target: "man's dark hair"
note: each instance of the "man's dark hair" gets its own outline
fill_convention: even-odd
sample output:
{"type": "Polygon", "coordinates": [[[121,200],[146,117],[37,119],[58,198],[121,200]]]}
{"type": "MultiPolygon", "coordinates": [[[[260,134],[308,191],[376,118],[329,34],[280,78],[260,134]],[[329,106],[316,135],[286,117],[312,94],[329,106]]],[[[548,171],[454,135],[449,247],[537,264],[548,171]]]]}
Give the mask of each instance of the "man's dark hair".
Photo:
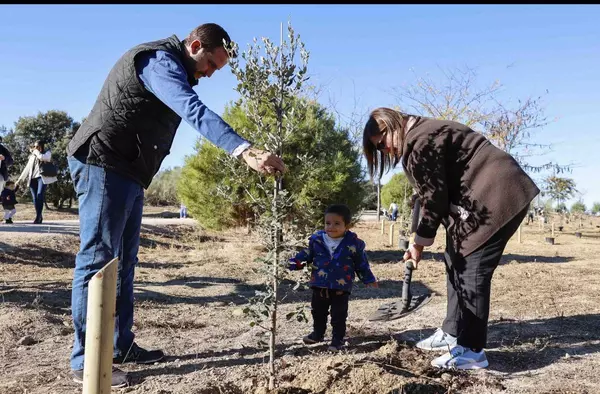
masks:
{"type": "Polygon", "coordinates": [[[45,148],[45,144],[44,141],[40,140],[36,140],[33,145],[35,146],[39,146],[41,148],[42,154],[45,148]]]}
{"type": "Polygon", "coordinates": [[[13,181],[6,181],[5,183],[5,187],[8,186],[14,185],[16,183],[13,181]]]}
{"type": "Polygon", "coordinates": [[[228,34],[222,27],[214,23],[205,23],[194,29],[182,42],[186,45],[195,40],[199,40],[207,51],[211,51],[219,47],[223,47],[224,45],[223,41],[225,41],[225,45],[229,46],[231,42],[230,36],[228,34]]]}
{"type": "Polygon", "coordinates": [[[328,207],[325,211],[325,215],[332,213],[332,214],[336,214],[342,217],[344,221],[345,224],[348,225],[351,223],[352,215],[350,210],[346,205],[342,204],[333,204],[328,207]]]}

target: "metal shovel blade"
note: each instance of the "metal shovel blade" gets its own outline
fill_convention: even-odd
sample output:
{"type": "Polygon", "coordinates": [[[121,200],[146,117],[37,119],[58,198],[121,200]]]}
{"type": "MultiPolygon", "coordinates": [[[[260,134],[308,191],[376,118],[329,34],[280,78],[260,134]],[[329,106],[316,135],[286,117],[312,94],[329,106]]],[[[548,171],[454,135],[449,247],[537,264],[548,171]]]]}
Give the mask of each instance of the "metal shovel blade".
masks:
{"type": "Polygon", "coordinates": [[[416,295],[411,297],[410,302],[407,308],[404,308],[404,302],[401,300],[395,302],[382,304],[368,319],[370,321],[389,321],[402,318],[418,310],[429,302],[433,297],[435,293],[428,293],[430,294],[416,295]]]}

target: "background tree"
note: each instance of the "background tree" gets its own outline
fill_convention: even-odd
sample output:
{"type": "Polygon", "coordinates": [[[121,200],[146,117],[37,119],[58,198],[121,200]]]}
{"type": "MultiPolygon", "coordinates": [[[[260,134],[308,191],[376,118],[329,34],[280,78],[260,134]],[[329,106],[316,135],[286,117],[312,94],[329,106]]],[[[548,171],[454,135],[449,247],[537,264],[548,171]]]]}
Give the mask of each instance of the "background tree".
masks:
{"type": "Polygon", "coordinates": [[[564,206],[564,202],[574,196],[577,191],[575,187],[576,186],[574,180],[570,178],[564,178],[553,175],[545,178],[545,192],[557,203],[556,208],[559,212],[563,206],[566,211],[566,207],[564,206]]]}
{"type": "Polygon", "coordinates": [[[177,194],[177,185],[181,175],[182,167],[177,167],[160,171],[154,178],[150,186],[145,193],[145,204],[157,206],[169,206],[178,205],[180,201],[177,194]]]}
{"type": "MultiPolygon", "coordinates": [[[[25,166],[30,153],[29,148],[36,140],[44,141],[46,150],[50,149],[52,153],[52,161],[58,168],[58,181],[48,186],[45,200],[60,208],[66,203],[70,208],[75,194],[68,170],[66,151],[66,146],[76,130],[80,127],[80,123],[75,121],[64,111],[51,110],[44,113],[40,112],[35,116],[28,116],[20,117],[15,124],[14,129],[6,134],[4,142],[13,155],[14,163],[11,167],[9,177],[16,180],[25,166]]],[[[27,193],[29,188],[24,188],[22,193],[27,193]]]]}
{"type": "Polygon", "coordinates": [[[599,213],[600,213],[600,202],[594,202],[591,209],[591,213],[595,215],[599,213]]]}
{"type": "Polygon", "coordinates": [[[381,188],[381,202],[383,208],[388,209],[391,203],[394,202],[398,205],[398,218],[402,218],[401,220],[403,224],[400,230],[407,231],[410,225],[410,215],[411,211],[409,203],[411,197],[413,193],[413,189],[404,173],[398,173],[393,175],[391,179],[381,188]]]}
{"type": "MultiPolygon", "coordinates": [[[[321,225],[322,212],[327,205],[334,203],[346,203],[354,213],[359,211],[367,194],[359,154],[354,148],[347,130],[337,126],[333,114],[313,100],[290,96],[289,101],[294,103],[294,110],[298,120],[294,133],[286,137],[286,149],[282,154],[289,171],[282,179],[285,189],[295,196],[289,215],[307,219],[311,227],[321,225]]],[[[261,181],[257,173],[248,173],[243,180],[233,175],[237,168],[222,164],[228,159],[227,153],[210,144],[202,143],[196,145],[197,154],[186,158],[179,187],[179,192],[192,214],[205,227],[215,229],[252,223],[254,219],[253,211],[256,204],[254,197],[256,190],[246,193],[244,189],[261,181]]],[[[226,108],[223,118],[243,136],[252,141],[263,138],[259,129],[247,114],[251,108],[239,101],[226,108]]],[[[274,122],[265,106],[263,121],[274,122]]]]}
{"type": "Polygon", "coordinates": [[[541,96],[518,100],[516,107],[507,104],[498,98],[503,86],[498,80],[482,87],[477,82],[477,74],[474,69],[467,67],[455,67],[457,68],[440,69],[442,76],[440,80],[435,80],[428,75],[424,77],[415,75],[415,82],[401,87],[392,88],[392,93],[398,101],[399,109],[418,115],[460,122],[483,134],[497,146],[512,155],[527,172],[534,173],[549,170],[558,173],[571,170],[572,164],[564,165],[549,161],[534,165],[531,157],[544,155],[552,151],[552,144],[536,144],[533,140],[534,134],[550,122],[545,115],[541,96]]]}
{"type": "Polygon", "coordinates": [[[573,214],[584,214],[586,210],[586,207],[583,201],[581,200],[580,200],[572,204],[570,212],[573,214]]]}

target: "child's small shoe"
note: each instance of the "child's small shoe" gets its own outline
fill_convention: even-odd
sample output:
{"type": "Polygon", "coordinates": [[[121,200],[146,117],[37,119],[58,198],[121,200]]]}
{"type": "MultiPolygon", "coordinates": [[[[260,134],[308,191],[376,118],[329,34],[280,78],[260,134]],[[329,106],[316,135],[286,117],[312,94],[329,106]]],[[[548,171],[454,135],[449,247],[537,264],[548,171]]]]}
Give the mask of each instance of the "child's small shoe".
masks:
{"type": "Polygon", "coordinates": [[[12,219],[6,219],[5,222],[7,224],[13,224],[13,223],[12,219]]]}
{"type": "Polygon", "coordinates": [[[323,342],[324,338],[322,337],[318,337],[313,333],[303,337],[302,339],[304,344],[313,344],[321,342],[323,342]]]}

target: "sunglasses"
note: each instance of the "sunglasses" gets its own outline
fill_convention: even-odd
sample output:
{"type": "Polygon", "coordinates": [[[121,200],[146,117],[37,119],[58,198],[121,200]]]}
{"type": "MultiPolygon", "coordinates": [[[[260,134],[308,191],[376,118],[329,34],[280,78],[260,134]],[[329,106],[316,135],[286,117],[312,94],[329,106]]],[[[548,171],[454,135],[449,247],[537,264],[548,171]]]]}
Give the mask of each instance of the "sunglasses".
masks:
{"type": "Polygon", "coordinates": [[[385,150],[386,148],[385,140],[386,134],[384,133],[380,141],[375,145],[376,149],[376,150],[381,151],[385,150]]]}

